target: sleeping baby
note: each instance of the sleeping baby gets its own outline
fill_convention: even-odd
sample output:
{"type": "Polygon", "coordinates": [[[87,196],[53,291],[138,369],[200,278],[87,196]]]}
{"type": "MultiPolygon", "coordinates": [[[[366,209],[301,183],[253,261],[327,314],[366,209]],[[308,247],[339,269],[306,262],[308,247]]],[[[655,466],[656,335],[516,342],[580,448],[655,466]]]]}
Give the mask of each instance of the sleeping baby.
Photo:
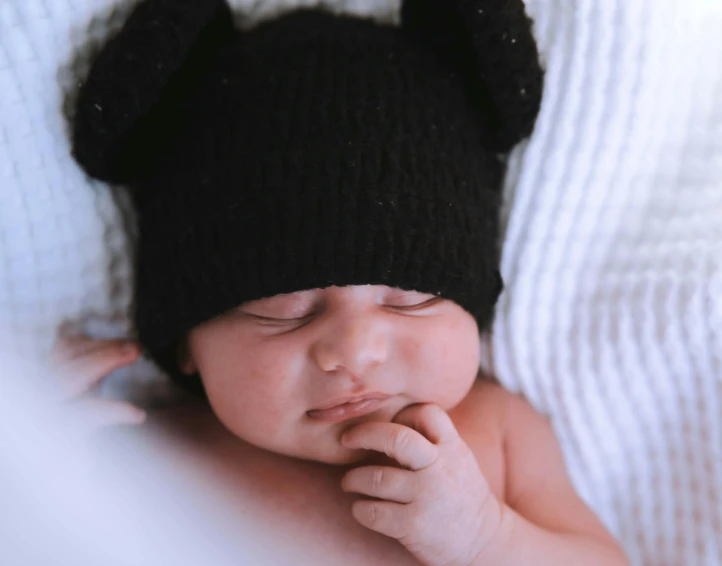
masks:
{"type": "MultiPolygon", "coordinates": [[[[138,342],[62,337],[57,351],[75,395],[145,352],[198,401],[150,415],[138,434],[160,429],[175,435],[196,460],[206,462],[227,494],[289,544],[322,549],[323,563],[446,566],[576,564],[608,566],[628,564],[620,548],[574,491],[550,425],[528,403],[480,376],[480,333],[488,331],[502,284],[498,271],[498,218],[504,154],[531,133],[540,106],[543,74],[522,0],[404,0],[399,26],[334,14],[320,8],[293,11],[241,31],[228,6],[221,0],[147,0],[139,3],[120,32],[103,46],[79,90],[72,125],[72,155],[90,176],[131,190],[139,221],[134,314],[138,342]]],[[[140,423],[145,414],[131,406],[95,400],[97,424],[140,423]]]]}

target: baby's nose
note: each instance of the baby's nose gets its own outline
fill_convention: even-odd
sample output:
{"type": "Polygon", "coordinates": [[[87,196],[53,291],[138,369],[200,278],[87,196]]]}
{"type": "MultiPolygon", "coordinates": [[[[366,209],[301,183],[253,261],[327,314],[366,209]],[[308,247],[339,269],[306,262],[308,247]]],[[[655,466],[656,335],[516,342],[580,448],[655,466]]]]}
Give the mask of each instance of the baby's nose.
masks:
{"type": "Polygon", "coordinates": [[[317,363],[324,372],[332,373],[344,370],[357,378],[361,378],[374,367],[384,362],[387,358],[389,337],[388,332],[383,323],[371,317],[359,317],[351,318],[338,325],[333,326],[316,344],[314,350],[314,356],[317,363]]]}

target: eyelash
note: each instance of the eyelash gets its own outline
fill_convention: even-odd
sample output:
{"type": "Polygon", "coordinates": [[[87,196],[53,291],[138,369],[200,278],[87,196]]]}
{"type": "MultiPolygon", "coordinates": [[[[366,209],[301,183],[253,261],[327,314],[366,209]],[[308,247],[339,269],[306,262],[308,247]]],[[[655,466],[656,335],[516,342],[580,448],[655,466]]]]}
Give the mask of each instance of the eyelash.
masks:
{"type": "Polygon", "coordinates": [[[246,313],[251,317],[257,321],[263,323],[270,325],[278,325],[282,324],[284,325],[304,322],[310,320],[315,314],[310,314],[302,317],[292,318],[279,318],[267,317],[246,313]]]}
{"type": "Polygon", "coordinates": [[[441,300],[439,297],[434,297],[423,301],[423,302],[411,305],[398,306],[388,305],[388,306],[397,310],[409,311],[421,310],[437,303],[441,300]]]}

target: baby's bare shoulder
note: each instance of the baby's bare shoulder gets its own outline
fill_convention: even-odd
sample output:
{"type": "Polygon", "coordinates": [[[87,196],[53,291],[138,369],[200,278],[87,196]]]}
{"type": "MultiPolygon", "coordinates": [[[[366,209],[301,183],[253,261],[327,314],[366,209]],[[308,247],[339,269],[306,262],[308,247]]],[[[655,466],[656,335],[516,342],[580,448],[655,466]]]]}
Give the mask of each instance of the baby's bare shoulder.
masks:
{"type": "Polygon", "coordinates": [[[494,494],[501,499],[506,491],[507,464],[505,460],[506,424],[509,420],[508,413],[515,410],[514,405],[520,402],[518,397],[491,381],[478,380],[460,404],[448,413],[452,419],[460,435],[472,451],[494,494]]]}
{"type": "Polygon", "coordinates": [[[461,423],[464,429],[472,431],[472,435],[493,434],[499,448],[503,453],[507,473],[511,472],[510,467],[520,464],[519,455],[528,453],[529,446],[543,447],[550,451],[558,451],[554,434],[548,418],[540,413],[522,396],[507,390],[493,382],[480,380],[459,407],[461,423]]]}
{"type": "Polygon", "coordinates": [[[509,415],[528,409],[528,404],[523,398],[503,388],[495,382],[479,378],[462,402],[449,412],[457,427],[489,431],[493,430],[501,434],[509,419],[509,415]]]}

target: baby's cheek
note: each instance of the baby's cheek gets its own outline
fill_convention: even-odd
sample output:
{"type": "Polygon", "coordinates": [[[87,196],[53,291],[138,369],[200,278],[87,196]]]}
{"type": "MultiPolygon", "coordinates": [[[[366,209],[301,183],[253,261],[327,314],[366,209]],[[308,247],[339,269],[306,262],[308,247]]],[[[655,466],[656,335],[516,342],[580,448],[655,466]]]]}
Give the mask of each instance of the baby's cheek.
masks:
{"type": "Polygon", "coordinates": [[[297,412],[291,404],[299,397],[289,390],[289,385],[282,368],[278,368],[278,361],[259,355],[238,366],[232,375],[227,375],[223,387],[216,391],[215,402],[210,393],[211,403],[217,407],[217,415],[231,431],[248,442],[270,449],[283,442],[287,432],[289,417],[297,412]]]}
{"type": "Polygon", "coordinates": [[[435,397],[435,402],[447,410],[459,403],[471,389],[478,373],[479,365],[479,340],[475,322],[471,319],[472,324],[463,317],[456,317],[446,323],[444,328],[435,334],[434,339],[427,344],[421,364],[424,369],[425,385],[430,390],[429,394],[435,397]]]}
{"type": "Polygon", "coordinates": [[[216,396],[208,395],[214,411],[221,422],[234,434],[246,442],[265,448],[271,448],[281,440],[282,435],[283,411],[270,400],[251,391],[241,391],[234,392],[232,397],[227,394],[216,396]]]}

